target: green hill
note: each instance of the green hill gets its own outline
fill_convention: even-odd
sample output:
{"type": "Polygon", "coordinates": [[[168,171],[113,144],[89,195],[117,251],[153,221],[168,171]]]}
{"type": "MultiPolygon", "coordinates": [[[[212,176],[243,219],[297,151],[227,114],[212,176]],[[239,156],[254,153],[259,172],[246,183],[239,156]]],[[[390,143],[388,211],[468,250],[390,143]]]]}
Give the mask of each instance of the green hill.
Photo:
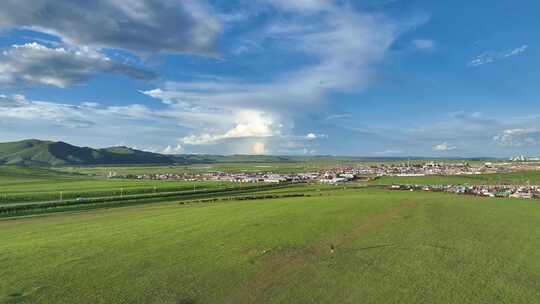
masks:
{"type": "MultiPolygon", "coordinates": [[[[98,149],[74,146],[63,142],[56,142],[31,139],[16,142],[0,143],[0,165],[48,166],[77,165],[112,165],[153,164],[179,164],[183,165],[198,164],[237,163],[294,163],[312,161],[310,162],[363,161],[395,161],[436,159],[438,158],[385,158],[351,157],[325,155],[319,156],[290,156],[268,155],[221,155],[199,154],[166,155],[142,151],[123,146],[98,149]]],[[[455,158],[462,161],[466,158],[455,158]]]]}
{"type": "Polygon", "coordinates": [[[46,166],[79,165],[110,165],[133,164],[201,164],[241,162],[283,162],[292,161],[290,158],[281,156],[253,155],[232,155],[228,156],[212,155],[165,155],[156,153],[146,152],[122,146],[99,149],[95,149],[86,147],[80,147],[61,142],[56,142],[31,139],[16,142],[0,143],[0,165],[46,166]]]}
{"type": "Polygon", "coordinates": [[[157,164],[172,163],[176,161],[173,157],[164,155],[136,150],[125,147],[116,147],[101,149],[96,149],[85,147],[78,147],[62,142],[58,142],[35,140],[31,139],[17,142],[4,143],[0,143],[0,164],[8,165],[47,166],[72,165],[74,164],[87,165],[110,164],[134,164],[153,163],[157,164]]]}

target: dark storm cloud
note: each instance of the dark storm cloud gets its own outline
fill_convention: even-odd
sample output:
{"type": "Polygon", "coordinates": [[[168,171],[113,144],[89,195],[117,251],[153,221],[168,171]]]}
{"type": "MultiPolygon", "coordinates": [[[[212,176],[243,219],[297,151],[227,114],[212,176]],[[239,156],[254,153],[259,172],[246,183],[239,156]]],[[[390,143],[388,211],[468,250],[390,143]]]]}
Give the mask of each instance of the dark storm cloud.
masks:
{"type": "Polygon", "coordinates": [[[205,5],[204,1],[192,0],[102,0],[83,1],[63,0],[2,0],[0,12],[0,28],[27,28],[61,37],[65,42],[76,45],[123,49],[138,53],[160,52],[175,53],[212,54],[215,40],[221,30],[221,26],[218,20],[209,13],[210,8],[205,5]]]}

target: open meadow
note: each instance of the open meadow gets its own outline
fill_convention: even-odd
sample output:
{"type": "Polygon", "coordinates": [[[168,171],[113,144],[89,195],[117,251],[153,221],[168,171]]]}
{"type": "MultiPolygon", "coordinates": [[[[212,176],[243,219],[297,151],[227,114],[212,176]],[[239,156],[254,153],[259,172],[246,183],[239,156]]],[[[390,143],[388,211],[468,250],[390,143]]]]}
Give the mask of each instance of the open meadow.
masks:
{"type": "Polygon", "coordinates": [[[153,166],[143,165],[135,166],[131,165],[123,166],[84,166],[80,167],[72,166],[68,166],[55,168],[56,171],[63,172],[81,174],[87,174],[104,177],[110,172],[115,172],[120,175],[136,174],[168,173],[181,174],[185,173],[190,174],[196,174],[212,172],[265,172],[269,171],[279,173],[307,172],[320,170],[321,168],[334,166],[343,163],[335,161],[312,161],[294,162],[237,162],[184,165],[157,165],[153,166]]]}
{"type": "Polygon", "coordinates": [[[540,206],[536,201],[491,199],[436,193],[394,192],[378,189],[349,189],[315,192],[309,197],[189,204],[179,204],[175,201],[145,205],[0,220],[1,239],[0,248],[0,302],[7,303],[384,303],[535,303],[540,297],[540,206]]]}
{"type": "Polygon", "coordinates": [[[178,191],[188,191],[221,188],[231,185],[225,182],[201,181],[171,181],[116,179],[108,179],[103,176],[91,176],[80,173],[68,173],[52,169],[6,166],[0,166],[0,206],[8,204],[65,200],[83,198],[91,198],[127,195],[149,194],[178,191]]]}

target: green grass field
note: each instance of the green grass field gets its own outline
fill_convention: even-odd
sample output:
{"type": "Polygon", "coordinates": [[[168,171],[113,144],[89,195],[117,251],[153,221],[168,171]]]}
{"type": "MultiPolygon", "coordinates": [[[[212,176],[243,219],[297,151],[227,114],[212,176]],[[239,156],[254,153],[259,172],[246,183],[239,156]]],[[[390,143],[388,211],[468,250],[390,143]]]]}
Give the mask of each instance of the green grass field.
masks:
{"type": "Polygon", "coordinates": [[[60,172],[51,169],[4,166],[0,166],[0,205],[5,204],[36,202],[64,199],[89,198],[125,195],[145,194],[165,192],[211,189],[230,186],[230,183],[209,181],[186,182],[182,181],[164,181],[117,179],[108,179],[101,177],[90,177],[84,174],[60,172]]]}
{"type": "Polygon", "coordinates": [[[169,166],[160,165],[152,166],[95,166],[73,167],[68,166],[54,168],[60,172],[90,174],[98,176],[105,176],[110,172],[115,172],[119,175],[153,173],[158,173],[195,174],[211,172],[232,172],[236,173],[243,172],[271,172],[280,173],[307,172],[322,169],[320,168],[334,166],[340,164],[338,161],[328,162],[324,162],[294,162],[252,163],[225,163],[205,164],[169,166]]]}
{"type": "Polygon", "coordinates": [[[432,193],[391,192],[374,189],[323,191],[312,197],[254,201],[180,205],[176,202],[13,219],[0,220],[0,302],[11,303],[536,303],[540,297],[540,205],[534,201],[491,199],[432,193]]]}

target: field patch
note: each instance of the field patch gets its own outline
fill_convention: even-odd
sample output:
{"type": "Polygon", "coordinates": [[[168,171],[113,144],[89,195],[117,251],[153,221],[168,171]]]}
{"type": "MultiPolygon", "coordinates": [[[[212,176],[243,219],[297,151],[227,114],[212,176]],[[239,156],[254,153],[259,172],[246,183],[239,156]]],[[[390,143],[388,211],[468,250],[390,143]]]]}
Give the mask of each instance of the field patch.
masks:
{"type": "Polygon", "coordinates": [[[283,198],[269,200],[183,205],[168,203],[5,220],[0,220],[0,231],[4,238],[0,245],[0,278],[0,302],[9,303],[20,301],[46,303],[368,303],[532,303],[540,297],[540,227],[540,206],[534,202],[515,200],[490,200],[433,193],[394,192],[375,189],[329,191],[322,196],[283,198]]]}

